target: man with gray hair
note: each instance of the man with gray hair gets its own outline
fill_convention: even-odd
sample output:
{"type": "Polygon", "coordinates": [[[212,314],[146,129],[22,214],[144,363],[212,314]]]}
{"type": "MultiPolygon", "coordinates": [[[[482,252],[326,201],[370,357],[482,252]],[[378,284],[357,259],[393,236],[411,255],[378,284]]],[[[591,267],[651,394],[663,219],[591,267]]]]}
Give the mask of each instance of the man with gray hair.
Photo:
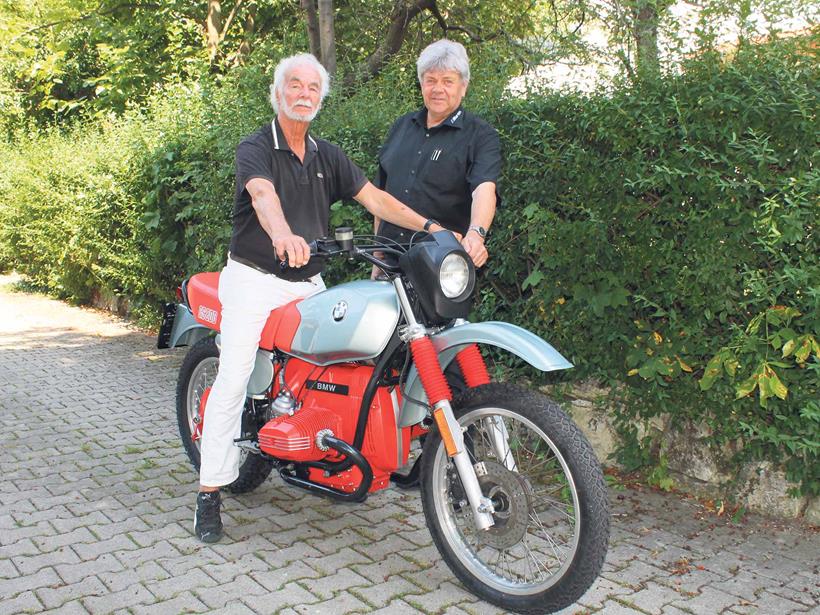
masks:
{"type": "Polygon", "coordinates": [[[216,542],[222,535],[219,488],[237,480],[241,453],[233,441],[240,434],[242,411],[261,333],[272,309],[325,289],[321,275],[324,259],[310,260],[309,241],[328,234],[330,205],[337,200],[353,198],[374,215],[408,229],[443,230],[373,185],[339,147],[309,134],[308,129],[329,89],[329,75],[312,54],[301,54],[283,59],[276,68],[270,97],[275,113],[274,120],[240,142],[236,154],[236,187],[233,214],[233,228],[227,263],[220,274],[218,292],[221,307],[221,344],[218,374],[209,395],[201,443],[200,483],[194,523],[196,536],[203,542],[216,542]],[[291,268],[283,271],[279,265],[287,256],[291,268]]]}
{"type": "MultiPolygon", "coordinates": [[[[484,239],[493,220],[498,200],[497,183],[501,168],[500,140],[495,129],[482,119],[464,110],[462,104],[470,79],[469,62],[465,48],[459,43],[443,39],[426,46],[417,59],[417,72],[424,104],[421,109],[402,116],[393,124],[379,153],[379,167],[375,184],[388,192],[428,219],[428,224],[436,223],[463,235],[462,244],[478,268],[484,265],[488,257],[484,239]]],[[[408,242],[413,234],[412,230],[381,219],[377,216],[375,220],[375,233],[402,242],[408,242]]]]}

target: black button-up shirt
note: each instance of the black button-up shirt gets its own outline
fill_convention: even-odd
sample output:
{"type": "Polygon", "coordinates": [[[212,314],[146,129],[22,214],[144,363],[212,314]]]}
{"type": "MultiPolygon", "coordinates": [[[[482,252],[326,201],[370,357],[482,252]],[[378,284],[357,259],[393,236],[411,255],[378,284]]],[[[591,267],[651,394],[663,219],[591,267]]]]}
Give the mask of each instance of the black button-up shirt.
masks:
{"type": "Polygon", "coordinates": [[[271,239],[259,222],[246,186],[252,178],[264,178],[272,183],[279,198],[284,215],[293,233],[309,241],[328,234],[330,205],[336,201],[353,197],[363,188],[367,181],[365,175],[344,153],[339,147],[323,140],[306,135],[306,149],[303,162],[290,150],[277,119],[244,139],[236,149],[236,189],[233,216],[233,230],[230,245],[231,255],[236,256],[280,277],[292,280],[303,280],[321,272],[325,259],[314,259],[302,268],[281,271],[271,239]]]}
{"type": "MultiPolygon", "coordinates": [[[[375,184],[427,218],[434,218],[446,228],[465,234],[469,226],[473,191],[482,183],[489,181],[497,184],[501,168],[500,140],[494,128],[477,116],[460,107],[438,126],[427,128],[427,108],[399,117],[391,128],[379,154],[379,168],[375,184]]],[[[414,233],[383,221],[378,233],[405,243],[414,233]]]]}

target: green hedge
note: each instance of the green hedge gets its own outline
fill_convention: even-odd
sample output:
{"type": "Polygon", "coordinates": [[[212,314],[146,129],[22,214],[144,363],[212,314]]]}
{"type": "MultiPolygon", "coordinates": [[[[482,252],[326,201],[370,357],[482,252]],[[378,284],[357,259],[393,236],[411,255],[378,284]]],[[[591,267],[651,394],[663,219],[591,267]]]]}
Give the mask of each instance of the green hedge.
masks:
{"type": "MultiPolygon", "coordinates": [[[[818,263],[818,65],[806,47],[778,44],[744,50],[728,63],[707,56],[692,63],[682,75],[597,95],[544,95],[506,101],[477,78],[468,104],[500,129],[506,160],[502,187],[504,202],[491,232],[491,263],[482,274],[477,317],[512,320],[546,337],[577,365],[563,378],[597,377],[611,383],[625,383],[617,421],[626,439],[620,460],[630,466],[647,461],[647,442],[637,442],[635,421],[668,412],[676,420],[703,420],[711,429],[712,443],[738,450],[737,459],[769,459],[781,464],[804,493],[820,493],[820,451],[818,263]]],[[[183,275],[220,266],[226,253],[232,193],[232,159],[236,142],[271,116],[265,97],[267,80],[261,71],[250,70],[223,84],[170,88],[147,109],[104,125],[33,136],[30,141],[3,145],[0,167],[0,267],[18,269],[38,285],[67,298],[85,302],[98,290],[127,298],[136,314],[154,317],[183,275]]],[[[418,96],[397,71],[349,98],[328,101],[316,131],[339,144],[370,173],[378,145],[394,116],[417,105],[418,96]]],[[[364,230],[370,222],[357,205],[335,205],[332,223],[352,222],[364,230]]]]}

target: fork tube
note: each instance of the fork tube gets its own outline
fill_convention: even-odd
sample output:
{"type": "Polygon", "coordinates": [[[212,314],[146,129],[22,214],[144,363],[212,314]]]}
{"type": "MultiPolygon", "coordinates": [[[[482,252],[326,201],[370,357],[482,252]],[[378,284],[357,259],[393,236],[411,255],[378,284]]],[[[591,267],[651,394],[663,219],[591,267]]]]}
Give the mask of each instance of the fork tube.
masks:
{"type": "Polygon", "coordinates": [[[475,524],[478,530],[485,530],[494,525],[493,515],[494,510],[491,500],[483,496],[479,482],[465,446],[462,429],[455,417],[450,403],[452,393],[441,369],[436,351],[430,338],[424,334],[410,341],[410,349],[423,386],[433,409],[433,414],[448,455],[453,460],[472,511],[475,524]]]}

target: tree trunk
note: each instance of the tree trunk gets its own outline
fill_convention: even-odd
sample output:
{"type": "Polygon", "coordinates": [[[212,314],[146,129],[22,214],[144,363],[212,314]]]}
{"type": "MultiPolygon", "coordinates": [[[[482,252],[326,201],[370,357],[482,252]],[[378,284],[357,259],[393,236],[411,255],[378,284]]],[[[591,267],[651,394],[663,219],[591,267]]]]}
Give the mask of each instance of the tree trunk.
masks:
{"type": "Polygon", "coordinates": [[[397,53],[401,48],[411,21],[424,10],[429,10],[436,6],[436,0],[415,0],[411,2],[404,0],[396,0],[394,8],[390,18],[390,22],[387,34],[384,40],[366,62],[364,71],[359,77],[365,80],[376,76],[393,55],[397,53]]]}
{"type": "Polygon", "coordinates": [[[318,11],[321,51],[321,62],[330,74],[334,76],[336,69],[336,61],[335,38],[334,19],[333,0],[318,0],[318,11]]]}
{"type": "Polygon", "coordinates": [[[222,14],[220,0],[208,0],[208,11],[206,19],[206,45],[210,63],[213,64],[216,58],[218,53],[222,30],[222,14]]]}
{"type": "Polygon", "coordinates": [[[634,36],[636,44],[636,53],[637,75],[639,79],[655,79],[659,74],[658,26],[659,18],[659,11],[655,0],[639,0],[633,8],[634,22],[634,36]]]}
{"type": "Polygon", "coordinates": [[[314,55],[319,61],[322,61],[322,54],[320,32],[317,11],[316,0],[300,0],[301,7],[305,10],[308,36],[309,40],[310,53],[314,55]]]}
{"type": "Polygon", "coordinates": [[[243,39],[238,50],[236,60],[236,64],[244,64],[251,51],[251,41],[253,37],[255,29],[255,16],[256,10],[254,6],[250,6],[249,10],[243,25],[243,39]]]}

